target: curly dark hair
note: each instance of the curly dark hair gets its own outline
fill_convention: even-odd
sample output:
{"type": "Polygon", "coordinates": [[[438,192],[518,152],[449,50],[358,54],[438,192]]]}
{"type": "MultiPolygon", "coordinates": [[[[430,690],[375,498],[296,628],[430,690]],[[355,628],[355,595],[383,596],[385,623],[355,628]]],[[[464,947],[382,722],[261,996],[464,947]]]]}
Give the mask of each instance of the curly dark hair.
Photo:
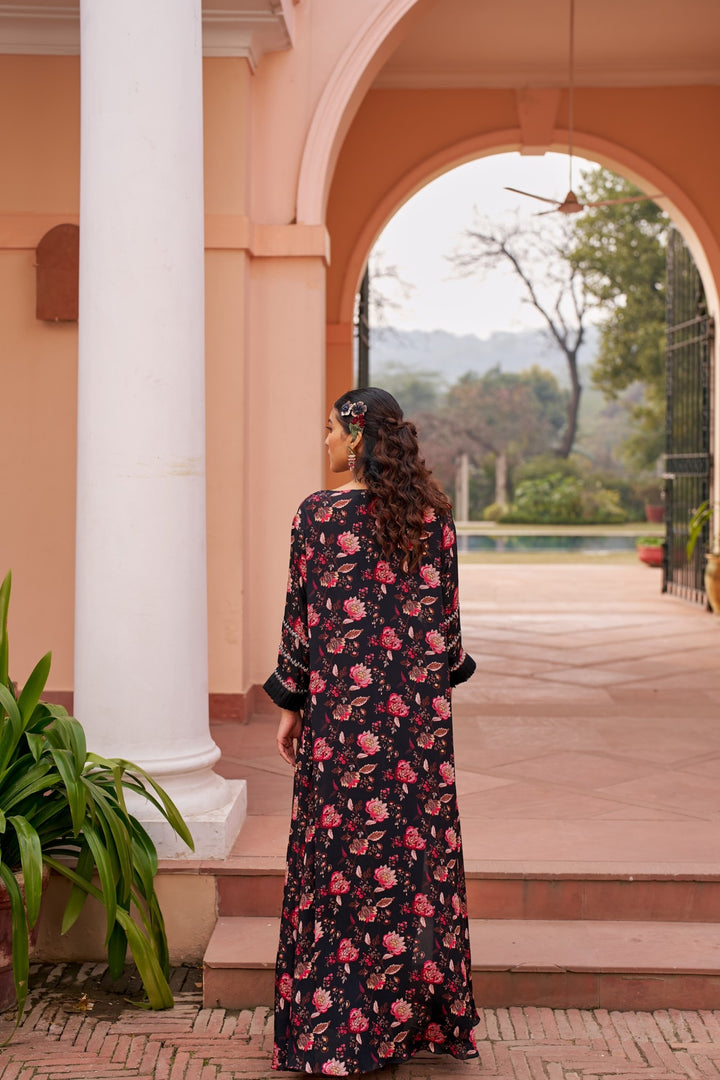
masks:
{"type": "Polygon", "coordinates": [[[363,402],[367,410],[364,415],[363,437],[357,457],[356,476],[366,484],[371,497],[370,507],[374,518],[377,540],[385,558],[390,562],[401,562],[412,572],[420,565],[425,549],[424,539],[426,532],[425,515],[429,509],[441,514],[451,511],[450,501],[435,481],[420,454],[416,426],[404,419],[402,410],[394,397],[382,388],[364,387],[346,392],[333,404],[343,428],[349,434],[352,417],[342,417],[341,410],[346,403],[363,402]]]}

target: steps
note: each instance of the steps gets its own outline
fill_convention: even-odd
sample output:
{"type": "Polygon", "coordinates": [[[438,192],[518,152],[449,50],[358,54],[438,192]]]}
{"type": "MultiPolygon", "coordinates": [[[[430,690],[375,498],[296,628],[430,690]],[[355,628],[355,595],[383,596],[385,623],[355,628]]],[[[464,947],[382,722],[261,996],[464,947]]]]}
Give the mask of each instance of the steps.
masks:
{"type": "MultiPolygon", "coordinates": [[[[662,873],[633,876],[604,873],[491,873],[472,865],[466,868],[475,997],[480,1006],[532,1005],[536,1006],[650,1010],[658,1008],[716,1009],[720,1005],[720,875],[662,873]]],[[[278,867],[254,869],[248,865],[223,870],[217,877],[219,918],[204,960],[204,1002],[207,1007],[245,1008],[260,1004],[272,1004],[275,960],[283,877],[278,867]]]]}

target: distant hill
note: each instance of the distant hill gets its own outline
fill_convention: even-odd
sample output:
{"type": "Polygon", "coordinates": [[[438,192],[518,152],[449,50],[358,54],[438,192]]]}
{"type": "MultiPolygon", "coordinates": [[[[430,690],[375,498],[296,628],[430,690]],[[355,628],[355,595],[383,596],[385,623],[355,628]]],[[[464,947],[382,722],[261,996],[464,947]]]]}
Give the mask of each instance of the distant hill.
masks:
{"type": "MultiPolygon", "coordinates": [[[[449,386],[469,370],[479,375],[497,367],[506,372],[520,372],[535,365],[552,372],[563,386],[568,385],[567,364],[564,355],[544,331],[496,332],[487,339],[481,339],[474,335],[458,335],[443,331],[404,331],[381,327],[372,331],[370,357],[371,380],[380,381],[383,373],[401,369],[420,372],[436,372],[449,386]]],[[[590,326],[579,356],[581,367],[586,369],[593,363],[598,347],[598,330],[590,326]]]]}

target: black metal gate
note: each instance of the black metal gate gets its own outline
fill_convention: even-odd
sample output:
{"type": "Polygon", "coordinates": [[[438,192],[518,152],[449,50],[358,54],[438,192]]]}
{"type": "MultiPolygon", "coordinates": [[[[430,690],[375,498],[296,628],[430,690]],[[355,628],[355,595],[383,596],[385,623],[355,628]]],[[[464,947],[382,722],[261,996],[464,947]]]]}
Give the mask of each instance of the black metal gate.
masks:
{"type": "Polygon", "coordinates": [[[667,280],[667,388],[665,490],[667,539],[664,563],[663,590],[696,602],[706,603],[703,580],[705,556],[708,542],[707,528],[701,542],[696,544],[692,560],[688,562],[686,555],[689,519],[698,506],[709,497],[711,486],[711,380],[713,321],[708,315],[700,276],[692,258],[679,233],[671,229],[668,245],[667,280]]]}

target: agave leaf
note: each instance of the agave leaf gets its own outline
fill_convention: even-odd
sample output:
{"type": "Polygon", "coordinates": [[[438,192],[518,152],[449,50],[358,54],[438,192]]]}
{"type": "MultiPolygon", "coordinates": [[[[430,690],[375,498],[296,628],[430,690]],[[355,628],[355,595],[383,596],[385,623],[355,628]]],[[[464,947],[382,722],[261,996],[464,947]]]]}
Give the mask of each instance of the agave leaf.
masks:
{"type": "Polygon", "coordinates": [[[109,940],[118,911],[115,892],[116,882],[110,857],[104,844],[93,825],[86,821],[84,828],[84,834],[93,857],[100,881],[102,893],[102,902],[106,910],[106,945],[109,940]]]}
{"type": "Polygon", "coordinates": [[[14,733],[16,740],[20,738],[23,728],[21,715],[14,697],[9,689],[4,685],[0,683],[0,703],[7,713],[12,724],[14,733]]]}
{"type": "Polygon", "coordinates": [[[45,746],[45,739],[43,735],[26,731],[25,735],[28,746],[33,757],[36,763],[39,761],[45,746]]]}
{"type": "Polygon", "coordinates": [[[20,853],[25,892],[25,899],[27,911],[27,921],[30,928],[34,927],[39,913],[42,890],[42,870],[43,866],[41,845],[37,832],[24,817],[16,816],[11,816],[8,820],[14,828],[20,853]]]}
{"type": "Polygon", "coordinates": [[[24,775],[20,774],[2,794],[2,800],[6,812],[30,796],[51,788],[57,782],[57,778],[52,775],[50,762],[42,761],[27,770],[24,775]]]}
{"type": "Polygon", "coordinates": [[[122,973],[125,963],[128,945],[128,940],[127,935],[120,922],[116,921],[112,933],[108,942],[107,950],[109,971],[113,979],[118,979],[122,973]]]}
{"type": "MultiPolygon", "coordinates": [[[[116,916],[128,937],[128,942],[135,962],[147,993],[151,1008],[160,1009],[172,1007],[173,997],[166,979],[162,972],[159,961],[151,944],[127,912],[121,908],[116,908],[116,916]]],[[[95,885],[80,878],[70,867],[51,857],[46,857],[45,861],[52,868],[72,882],[85,889],[89,894],[102,903],[103,894],[95,885]]]]}
{"type": "MultiPolygon", "coordinates": [[[[73,882],[70,894],[63,915],[61,933],[65,934],[75,923],[83,908],[88,895],[88,890],[73,882]]],[[[94,865],[94,859],[86,841],[83,845],[77,857],[75,868],[75,873],[87,883],[91,882],[94,865]]]]}
{"type": "MultiPolygon", "coordinates": [[[[8,892],[10,902],[12,929],[12,941],[13,975],[17,1001],[17,1008],[15,1030],[20,1022],[24,1011],[28,991],[29,951],[28,929],[26,911],[21,892],[13,873],[5,864],[0,863],[0,876],[8,892]]],[[[12,1037],[12,1032],[8,1039],[3,1045],[12,1037]]]]}
{"type": "Polygon", "coordinates": [[[59,749],[69,751],[72,756],[75,772],[79,775],[85,766],[87,755],[85,734],[81,725],[74,717],[70,717],[66,713],[54,717],[52,726],[46,733],[47,740],[50,745],[59,749]]]}
{"type": "Polygon", "coordinates": [[[7,630],[7,622],[12,578],[11,571],[8,571],[0,587],[0,685],[9,687],[9,675],[8,671],[9,661],[9,650],[7,630]]]}
{"type": "Polygon", "coordinates": [[[18,700],[18,706],[22,717],[23,727],[27,724],[36,706],[45,687],[50,670],[52,653],[48,652],[38,662],[28,678],[18,700]]]}
{"type": "Polygon", "coordinates": [[[120,891],[119,896],[121,902],[128,903],[133,875],[133,868],[131,836],[128,822],[97,784],[89,783],[87,777],[83,777],[83,781],[87,788],[88,798],[94,803],[95,817],[102,830],[106,848],[113,861],[114,874],[120,891]]]}
{"type": "Polygon", "coordinates": [[[74,836],[78,836],[85,823],[86,815],[86,791],[81,779],[76,770],[74,757],[72,751],[65,749],[59,749],[53,746],[50,751],[53,760],[64,785],[72,818],[74,836]]]}
{"type": "MultiPolygon", "coordinates": [[[[118,765],[122,766],[123,770],[132,774],[141,779],[140,789],[146,782],[153,789],[160,801],[163,814],[176,833],[183,839],[190,849],[194,851],[194,844],[191,833],[171,798],[157,782],[144,770],[138,766],[124,759],[109,760],[100,758],[93,754],[89,754],[88,759],[111,768],[118,765]]],[[[146,798],[150,796],[147,791],[142,791],[146,798]]]]}

